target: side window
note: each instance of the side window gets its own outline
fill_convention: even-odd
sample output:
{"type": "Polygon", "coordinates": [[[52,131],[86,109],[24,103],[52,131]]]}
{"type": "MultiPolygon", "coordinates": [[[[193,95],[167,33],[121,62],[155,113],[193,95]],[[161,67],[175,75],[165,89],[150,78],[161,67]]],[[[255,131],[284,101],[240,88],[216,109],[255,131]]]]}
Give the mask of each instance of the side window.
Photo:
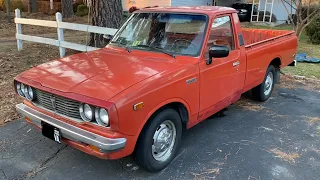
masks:
{"type": "Polygon", "coordinates": [[[209,48],[213,45],[218,45],[227,46],[230,50],[231,51],[235,49],[234,38],[233,36],[232,25],[231,21],[230,16],[222,16],[224,17],[219,17],[215,19],[214,20],[211,27],[211,30],[209,38],[206,49],[206,57],[208,57],[208,52],[209,48]]]}

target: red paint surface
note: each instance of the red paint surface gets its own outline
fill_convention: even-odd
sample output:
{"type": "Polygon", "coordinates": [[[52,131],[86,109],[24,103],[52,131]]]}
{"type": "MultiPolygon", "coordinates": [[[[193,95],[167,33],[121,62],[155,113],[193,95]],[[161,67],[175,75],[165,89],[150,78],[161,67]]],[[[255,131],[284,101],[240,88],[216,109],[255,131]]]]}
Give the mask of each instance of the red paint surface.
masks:
{"type": "MultiPolygon", "coordinates": [[[[262,82],[267,68],[271,61],[276,58],[281,59],[281,67],[285,67],[293,61],[293,56],[296,52],[297,46],[297,37],[290,31],[259,30],[253,29],[242,29],[235,10],[230,8],[204,6],[206,7],[183,7],[151,8],[139,10],[136,12],[172,12],[206,14],[209,18],[209,28],[215,17],[229,15],[232,20],[235,48],[226,58],[214,58],[211,65],[206,65],[205,50],[206,46],[204,46],[199,57],[177,56],[176,59],[162,53],[133,50],[129,53],[123,48],[112,46],[88,53],[81,53],[40,65],[20,74],[16,80],[48,92],[108,109],[111,120],[111,128],[106,128],[88,123],[78,123],[51,113],[36,107],[26,100],[24,102],[29,106],[46,114],[65,122],[94,133],[110,138],[127,137],[126,147],[120,151],[107,154],[94,151],[89,146],[66,140],[64,141],[76,148],[95,156],[106,159],[115,159],[130,155],[133,151],[138,137],[143,127],[152,114],[161,107],[172,102],[179,102],[185,106],[189,115],[187,127],[191,127],[239,99],[242,93],[256,86],[262,82]],[[140,102],[144,102],[144,108],[137,111],[133,111],[133,105],[140,102]],[[243,34],[245,41],[245,46],[239,46],[238,34],[243,34]],[[195,82],[187,85],[186,81],[193,78],[197,78],[195,82]],[[241,64],[233,68],[233,63],[237,61],[241,64]]],[[[210,32],[208,28],[204,43],[207,44],[210,32]]]]}

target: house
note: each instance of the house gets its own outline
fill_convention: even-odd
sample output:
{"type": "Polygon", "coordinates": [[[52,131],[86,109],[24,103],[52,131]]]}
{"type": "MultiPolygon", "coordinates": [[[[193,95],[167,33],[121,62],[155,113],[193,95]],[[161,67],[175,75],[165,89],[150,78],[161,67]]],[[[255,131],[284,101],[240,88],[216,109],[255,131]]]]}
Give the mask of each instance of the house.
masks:
{"type": "MultiPolygon", "coordinates": [[[[251,20],[257,21],[263,20],[271,18],[262,18],[259,16],[268,16],[270,13],[274,15],[278,24],[287,22],[289,14],[295,14],[295,10],[294,3],[290,0],[122,0],[123,8],[124,10],[128,10],[130,7],[135,6],[139,8],[150,6],[207,6],[211,6],[213,5],[218,6],[222,6],[231,7],[235,3],[247,3],[251,4],[257,8],[260,12],[258,18],[251,18],[251,20]]],[[[253,13],[252,16],[256,16],[253,13]]]]}

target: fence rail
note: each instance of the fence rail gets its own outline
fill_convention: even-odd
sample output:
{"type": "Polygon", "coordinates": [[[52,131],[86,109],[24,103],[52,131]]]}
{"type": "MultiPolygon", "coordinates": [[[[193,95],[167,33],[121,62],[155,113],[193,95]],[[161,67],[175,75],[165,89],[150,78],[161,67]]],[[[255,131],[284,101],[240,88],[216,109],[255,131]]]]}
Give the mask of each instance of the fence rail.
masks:
{"type": "Polygon", "coordinates": [[[17,43],[17,47],[19,51],[23,49],[23,41],[28,41],[46,44],[60,47],[59,48],[60,57],[65,57],[65,48],[67,48],[85,52],[95,50],[99,48],[75,43],[64,41],[64,29],[74,30],[102,34],[113,35],[116,33],[117,29],[108,28],[95,26],[87,25],[72,23],[63,22],[61,13],[56,13],[56,21],[40,20],[33,19],[21,18],[21,13],[19,9],[16,9],[15,12],[16,34],[17,43]],[[47,27],[57,28],[58,40],[54,39],[27,35],[22,34],[22,24],[27,25],[31,25],[47,27]]]}

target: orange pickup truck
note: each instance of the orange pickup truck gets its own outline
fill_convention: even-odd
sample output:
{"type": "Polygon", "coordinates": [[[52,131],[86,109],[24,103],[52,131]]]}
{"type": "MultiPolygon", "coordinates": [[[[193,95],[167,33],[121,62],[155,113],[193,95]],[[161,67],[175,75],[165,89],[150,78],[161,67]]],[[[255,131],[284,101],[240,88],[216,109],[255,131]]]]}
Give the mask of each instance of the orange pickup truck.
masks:
{"type": "Polygon", "coordinates": [[[149,171],[160,171],[168,165],[179,150],[183,129],[188,129],[238,100],[243,93],[251,89],[253,97],[260,101],[265,101],[270,97],[275,83],[279,81],[279,76],[280,69],[293,63],[297,47],[297,37],[293,31],[286,31],[251,29],[242,29],[239,22],[237,12],[233,8],[204,6],[206,7],[158,7],[138,10],[133,13],[112,38],[108,45],[104,48],[86,53],[76,54],[40,65],[22,73],[15,78],[14,85],[16,92],[24,99],[23,103],[16,105],[17,111],[23,115],[27,121],[40,129],[43,135],[59,143],[65,143],[75,148],[97,157],[105,159],[117,159],[133,154],[138,164],[149,171]]]}

